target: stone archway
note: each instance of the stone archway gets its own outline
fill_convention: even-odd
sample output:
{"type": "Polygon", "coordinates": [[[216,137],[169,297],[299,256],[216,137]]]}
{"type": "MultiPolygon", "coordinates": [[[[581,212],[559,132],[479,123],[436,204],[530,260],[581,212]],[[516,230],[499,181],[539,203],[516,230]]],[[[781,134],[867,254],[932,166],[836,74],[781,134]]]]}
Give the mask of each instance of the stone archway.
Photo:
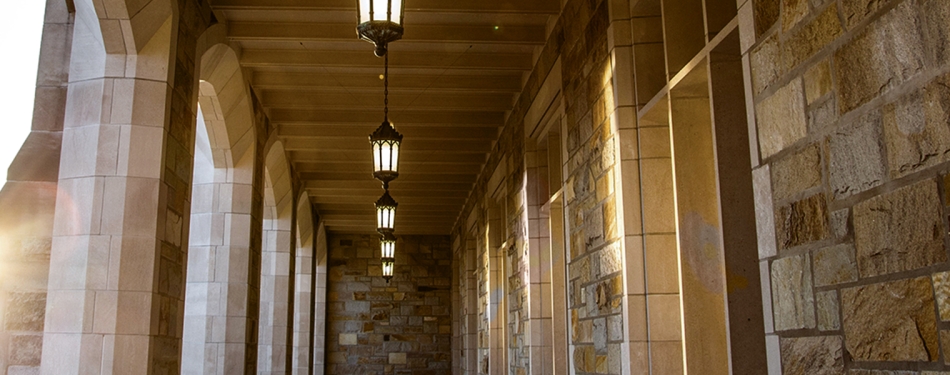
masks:
{"type": "Polygon", "coordinates": [[[240,70],[236,53],[222,41],[224,25],[212,27],[200,40],[199,51],[204,50],[200,60],[199,103],[195,147],[195,161],[192,190],[192,202],[183,340],[182,374],[226,374],[253,373],[257,357],[256,346],[247,334],[248,328],[256,325],[256,311],[252,313],[258,285],[249,275],[256,275],[259,269],[260,244],[252,240],[254,193],[253,181],[254,167],[254,151],[242,139],[254,139],[255,134],[246,83],[240,70]]]}
{"type": "Polygon", "coordinates": [[[259,333],[258,338],[258,374],[283,374],[288,370],[292,341],[292,323],[294,283],[291,277],[294,273],[295,264],[294,227],[293,223],[294,201],[290,166],[286,158],[284,149],[281,143],[275,140],[271,144],[269,151],[265,155],[265,178],[261,280],[259,333]]]}

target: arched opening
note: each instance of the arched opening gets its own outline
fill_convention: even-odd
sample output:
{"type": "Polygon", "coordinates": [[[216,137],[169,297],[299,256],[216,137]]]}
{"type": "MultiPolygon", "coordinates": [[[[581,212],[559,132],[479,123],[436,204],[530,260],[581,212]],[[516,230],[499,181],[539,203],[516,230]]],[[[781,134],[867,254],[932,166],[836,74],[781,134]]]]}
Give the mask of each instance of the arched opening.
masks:
{"type": "Polygon", "coordinates": [[[254,135],[244,80],[239,70],[235,53],[224,44],[212,44],[201,58],[192,193],[192,202],[185,298],[181,374],[232,374],[253,372],[257,346],[249,344],[248,327],[256,327],[256,317],[251,308],[256,306],[257,286],[255,278],[250,277],[259,266],[259,243],[255,244],[252,228],[252,209],[254,201],[253,174],[254,151],[242,145],[241,139],[251,139],[254,135]]]}
{"type": "Polygon", "coordinates": [[[314,272],[314,311],[312,320],[313,332],[313,375],[323,375],[325,370],[326,334],[326,316],[327,298],[326,294],[327,286],[327,237],[324,223],[321,221],[316,228],[314,250],[315,265],[314,272]]]}
{"type": "Polygon", "coordinates": [[[295,256],[293,216],[294,207],[289,164],[286,159],[284,149],[279,141],[275,141],[265,159],[265,179],[263,221],[259,334],[258,374],[282,374],[286,372],[290,363],[292,341],[293,303],[294,285],[290,276],[295,274],[295,256]]]}
{"type": "Polygon", "coordinates": [[[313,291],[314,281],[314,215],[308,194],[304,191],[298,199],[296,218],[296,240],[297,248],[295,264],[296,268],[294,286],[293,338],[292,369],[291,373],[304,375],[312,373],[312,337],[311,333],[314,307],[313,291]]]}

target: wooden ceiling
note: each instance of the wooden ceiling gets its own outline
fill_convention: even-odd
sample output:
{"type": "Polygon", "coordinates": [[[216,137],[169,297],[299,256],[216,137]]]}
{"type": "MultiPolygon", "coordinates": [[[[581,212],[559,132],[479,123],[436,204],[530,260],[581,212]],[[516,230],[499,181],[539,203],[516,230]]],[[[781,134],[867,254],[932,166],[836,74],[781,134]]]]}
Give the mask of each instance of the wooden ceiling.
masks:
{"type": "MultiPolygon", "coordinates": [[[[390,120],[404,137],[399,178],[390,184],[391,194],[398,203],[395,234],[449,234],[497,138],[502,125],[547,38],[549,26],[560,12],[560,0],[406,0],[403,39],[389,45],[390,97],[390,120]]],[[[366,233],[375,231],[374,203],[383,193],[380,183],[373,179],[368,136],[383,121],[383,59],[373,56],[373,45],[356,37],[356,0],[212,0],[216,16],[227,23],[231,42],[241,47],[241,65],[251,72],[251,85],[262,102],[314,204],[331,232],[366,233]]]]}

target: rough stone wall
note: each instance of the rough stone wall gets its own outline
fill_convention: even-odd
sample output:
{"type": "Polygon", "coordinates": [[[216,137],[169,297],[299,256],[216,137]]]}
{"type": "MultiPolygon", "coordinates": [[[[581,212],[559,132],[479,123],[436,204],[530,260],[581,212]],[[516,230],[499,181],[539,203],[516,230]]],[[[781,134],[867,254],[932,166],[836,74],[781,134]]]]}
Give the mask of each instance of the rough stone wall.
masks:
{"type": "Polygon", "coordinates": [[[328,234],[329,266],[327,297],[327,357],[326,374],[378,374],[435,375],[451,373],[451,304],[452,260],[451,242],[447,236],[398,236],[394,277],[388,285],[381,276],[378,235],[334,234],[328,234]]]}
{"type": "MultiPolygon", "coordinates": [[[[621,370],[622,312],[620,299],[624,293],[622,252],[617,222],[616,198],[613,192],[616,136],[608,119],[614,106],[613,90],[607,39],[607,28],[609,21],[607,2],[601,2],[598,6],[587,9],[588,2],[573,2],[564,9],[565,16],[576,14],[591,14],[587,24],[565,26],[567,39],[562,57],[567,135],[567,163],[565,189],[565,213],[568,224],[569,247],[568,260],[568,301],[570,314],[571,342],[575,347],[572,360],[574,373],[619,374],[621,370]],[[584,30],[579,35],[568,30],[584,30]]],[[[584,22],[582,17],[568,17],[572,22],[584,22]]]]}
{"type": "Polygon", "coordinates": [[[950,147],[950,2],[938,0],[861,0],[789,1],[753,0],[749,6],[754,12],[754,34],[743,37],[751,68],[751,82],[760,157],[754,170],[763,291],[766,296],[766,325],[771,374],[865,374],[872,369],[905,370],[904,375],[950,368],[950,286],[947,260],[950,147]]]}
{"type": "MultiPolygon", "coordinates": [[[[566,3],[511,114],[479,180],[460,218],[467,218],[472,212],[476,213],[476,240],[481,241],[486,236],[482,230],[488,225],[487,186],[492,172],[502,163],[508,163],[505,181],[507,208],[502,214],[506,222],[505,244],[508,312],[507,343],[509,349],[505,373],[531,374],[524,329],[528,316],[527,287],[531,270],[525,270],[528,241],[526,211],[523,187],[526,170],[524,122],[525,116],[555,63],[560,59],[568,148],[565,193],[570,239],[568,300],[570,317],[573,373],[621,373],[622,310],[620,298],[623,293],[620,236],[617,225],[616,201],[613,192],[616,136],[611,129],[608,114],[614,107],[607,30],[609,24],[608,3],[603,1],[571,1],[566,3]]],[[[488,276],[488,247],[478,243],[479,310],[481,321],[479,325],[480,373],[488,373],[488,344],[485,337],[489,328],[485,314],[489,292],[485,287],[488,276]]],[[[456,236],[469,237],[463,221],[457,231],[456,236]]]]}

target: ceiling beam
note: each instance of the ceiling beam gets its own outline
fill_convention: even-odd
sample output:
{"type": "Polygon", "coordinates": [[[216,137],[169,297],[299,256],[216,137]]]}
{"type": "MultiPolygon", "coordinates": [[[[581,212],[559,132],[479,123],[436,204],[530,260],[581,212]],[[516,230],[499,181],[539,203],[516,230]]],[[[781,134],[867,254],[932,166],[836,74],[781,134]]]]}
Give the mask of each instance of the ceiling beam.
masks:
{"type": "MultiPolygon", "coordinates": [[[[273,108],[290,108],[381,109],[384,100],[382,90],[373,93],[345,91],[303,91],[281,90],[260,90],[261,103],[266,107],[273,108]]],[[[390,94],[389,107],[392,111],[411,108],[416,109],[425,108],[475,110],[481,109],[499,111],[509,110],[512,106],[514,96],[509,94],[443,93],[425,92],[418,94],[390,94]]]]}
{"type": "MultiPolygon", "coordinates": [[[[406,164],[400,163],[400,169],[403,174],[477,174],[481,171],[481,164],[468,164],[422,163],[406,164]]],[[[294,163],[296,171],[303,173],[347,172],[364,173],[370,175],[373,173],[373,166],[371,162],[367,161],[362,163],[327,163],[309,162],[305,163],[299,162],[294,163]]]]}
{"type": "MultiPolygon", "coordinates": [[[[532,68],[533,60],[531,53],[490,53],[466,52],[422,52],[406,51],[391,54],[389,65],[393,67],[410,67],[446,69],[475,69],[528,71],[532,68]]],[[[244,67],[258,67],[293,66],[302,67],[311,66],[316,67],[325,66],[348,67],[376,67],[383,68],[383,59],[378,58],[368,51],[314,50],[274,50],[246,49],[242,51],[241,62],[244,67]]]]}
{"type": "MultiPolygon", "coordinates": [[[[492,140],[497,138],[498,132],[497,128],[483,127],[452,127],[405,125],[400,125],[397,131],[409,139],[420,140],[424,139],[457,140],[469,140],[473,139],[492,140]]],[[[279,137],[351,137],[366,138],[380,125],[371,123],[356,125],[341,126],[299,125],[279,125],[277,133],[279,137]]]]}
{"type": "MultiPolygon", "coordinates": [[[[297,162],[370,162],[369,155],[369,145],[367,149],[362,151],[353,150],[342,152],[330,150],[290,151],[289,156],[290,160],[297,162]]],[[[481,152],[445,154],[434,151],[402,150],[400,153],[400,162],[426,162],[437,161],[441,163],[478,163],[483,164],[486,156],[481,152]]]]}
{"type": "MultiPolygon", "coordinates": [[[[309,138],[295,137],[286,139],[283,143],[284,149],[289,151],[329,149],[371,151],[368,139],[348,138],[309,138]]],[[[455,153],[459,152],[464,153],[479,152],[488,153],[492,147],[492,142],[485,140],[420,140],[404,139],[404,147],[422,151],[431,151],[455,153]]]]}
{"type": "MultiPolygon", "coordinates": [[[[517,93],[521,91],[522,72],[499,71],[495,74],[468,75],[456,74],[400,74],[390,71],[390,86],[394,88],[409,89],[442,90],[457,90],[469,92],[477,92],[481,91],[517,93]]],[[[253,75],[252,85],[259,89],[302,88],[312,89],[317,88],[333,88],[337,89],[346,88],[350,90],[368,89],[379,90],[383,88],[383,82],[380,78],[380,72],[338,73],[330,73],[321,71],[313,72],[291,72],[260,70],[253,75]]]]}
{"type": "MultiPolygon", "coordinates": [[[[560,12],[560,2],[548,0],[521,0],[514,2],[507,0],[457,1],[422,0],[407,0],[405,6],[406,12],[418,11],[437,12],[508,13],[535,13],[556,14],[560,12]]],[[[324,0],[320,1],[306,0],[215,0],[212,7],[216,9],[241,8],[265,8],[269,9],[278,8],[305,9],[343,10],[351,10],[355,13],[357,0],[324,0]]]]}
{"type": "MultiPolygon", "coordinates": [[[[543,45],[546,39],[545,25],[507,25],[501,26],[489,24],[446,25],[414,24],[407,28],[402,40],[414,42],[490,43],[505,43],[543,45]]],[[[355,23],[285,22],[238,22],[228,23],[228,35],[230,39],[239,41],[246,40],[285,40],[302,41],[346,39],[355,37],[355,23]]]]}
{"type": "MultiPolygon", "coordinates": [[[[450,198],[468,198],[468,191],[460,190],[445,190],[413,189],[395,189],[395,181],[389,190],[394,197],[398,196],[403,197],[427,197],[450,198]]],[[[351,196],[367,196],[378,197],[383,194],[383,190],[378,186],[374,188],[354,188],[332,189],[304,189],[312,196],[338,197],[351,196]]]]}
{"type": "MultiPolygon", "coordinates": [[[[504,124],[505,118],[505,111],[475,110],[454,111],[443,109],[422,110],[418,109],[402,109],[390,111],[390,117],[399,129],[403,123],[410,124],[436,124],[440,126],[488,126],[497,128],[504,124]]],[[[269,118],[272,123],[316,123],[337,125],[343,123],[361,123],[378,124],[382,122],[382,111],[354,111],[338,109],[290,108],[270,108],[268,112],[269,118]]]]}
{"type": "MultiPolygon", "coordinates": [[[[420,191],[456,191],[468,193],[472,187],[470,183],[460,182],[438,182],[416,181],[405,181],[397,179],[391,187],[391,191],[411,190],[420,191]]],[[[330,190],[343,189],[377,189],[381,191],[381,183],[371,178],[365,178],[358,181],[320,180],[304,180],[303,185],[305,189],[309,190],[332,189],[330,190]]]]}

